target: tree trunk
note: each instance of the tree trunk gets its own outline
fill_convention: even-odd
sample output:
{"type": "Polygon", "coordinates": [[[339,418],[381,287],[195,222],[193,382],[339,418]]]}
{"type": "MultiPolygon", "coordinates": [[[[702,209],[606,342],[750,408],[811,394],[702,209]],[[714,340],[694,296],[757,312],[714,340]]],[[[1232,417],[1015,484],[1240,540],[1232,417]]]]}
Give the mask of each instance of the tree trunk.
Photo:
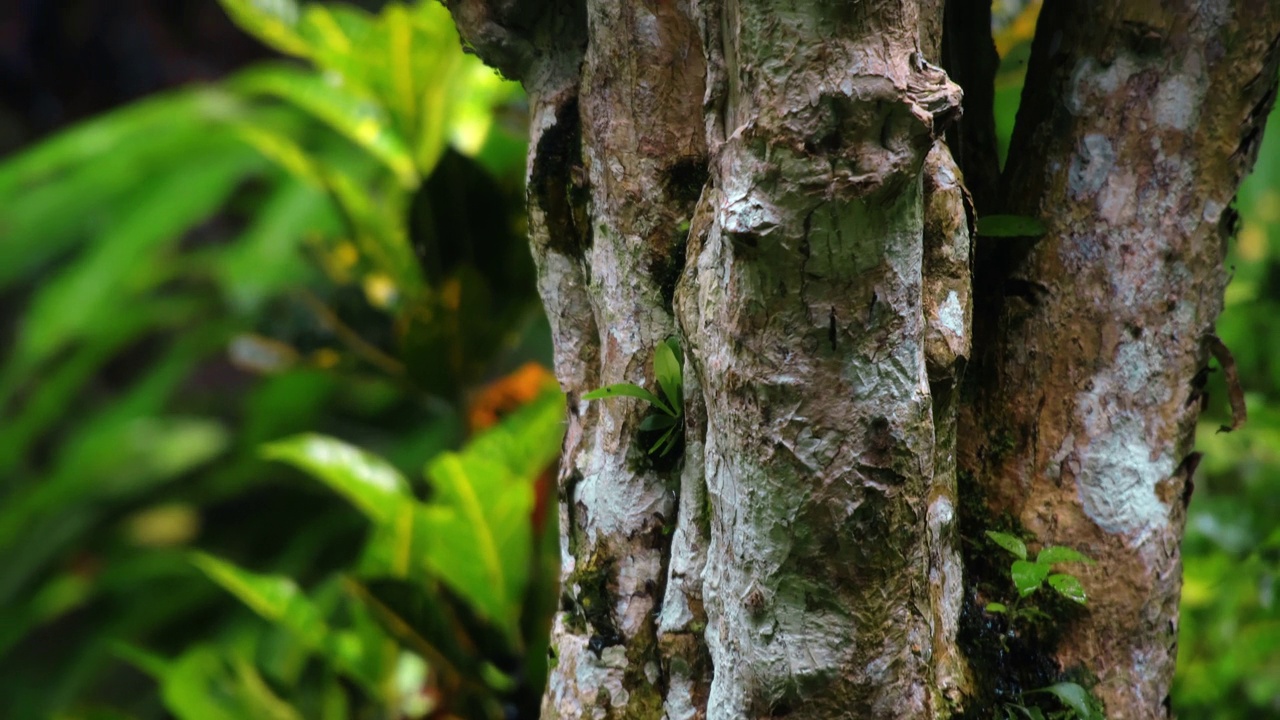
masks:
{"type": "MultiPolygon", "coordinates": [[[[959,114],[960,90],[938,66],[945,13],[938,1],[449,0],[464,37],[485,60],[524,83],[530,98],[529,210],[531,239],[570,413],[561,470],[562,598],[553,629],[554,666],[543,716],[573,718],[905,718],[988,717],[992,700],[1085,667],[1114,717],[1160,717],[1172,669],[1184,457],[1199,405],[1185,402],[1222,296],[1220,220],[1252,156],[1274,85],[1279,13],[1268,1],[1225,3],[1211,13],[1151,5],[1158,21],[1072,0],[1046,7],[1005,192],[997,192],[983,124],[956,132],[983,183],[981,203],[1043,218],[1051,233],[1033,245],[978,246],[978,283],[969,277],[974,209],[942,135],[959,114]],[[1026,674],[1000,638],[983,637],[982,595],[1007,580],[985,554],[970,556],[962,578],[959,533],[978,540],[1004,511],[1041,542],[1075,546],[1101,561],[1084,577],[1091,607],[1032,653],[1026,674]],[[656,346],[674,334],[686,353],[683,445],[666,457],[649,453],[645,403],[631,399],[583,402],[585,391],[620,381],[658,389],[650,370],[656,346]],[[979,344],[970,352],[972,304],[979,344]]],[[[989,83],[989,55],[949,52],[988,64],[956,76],[989,83]]]]}
{"type": "MultiPolygon", "coordinates": [[[[1255,159],[1265,121],[1274,99],[1280,50],[1280,4],[1270,0],[1204,3],[1191,0],[1125,3],[1048,0],[1041,17],[1003,186],[1004,211],[1043,218],[1050,232],[1029,247],[978,246],[977,363],[969,375],[972,398],[962,428],[961,463],[970,479],[961,490],[985,497],[987,518],[1006,512],[1043,543],[1079,548],[1098,562],[1079,574],[1091,596],[1087,611],[1063,630],[1052,666],[1094,675],[1109,719],[1167,717],[1176,650],[1181,569],[1179,551],[1196,457],[1191,455],[1201,399],[1195,378],[1206,365],[1226,280],[1221,261],[1234,230],[1233,193],[1255,159]]],[[[965,568],[978,576],[979,562],[965,568]]]]}

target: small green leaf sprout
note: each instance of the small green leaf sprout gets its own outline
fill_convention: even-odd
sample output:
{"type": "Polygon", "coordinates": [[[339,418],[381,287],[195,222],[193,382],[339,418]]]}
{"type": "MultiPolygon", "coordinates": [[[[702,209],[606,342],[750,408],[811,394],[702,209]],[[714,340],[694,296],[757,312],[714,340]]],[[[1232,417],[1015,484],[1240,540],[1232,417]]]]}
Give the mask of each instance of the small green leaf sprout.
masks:
{"type": "Polygon", "coordinates": [[[1028,560],[1028,551],[1023,541],[1013,535],[987,530],[985,535],[993,542],[1016,557],[1010,566],[1010,574],[1018,593],[1018,597],[1011,606],[996,602],[989,603],[985,608],[989,612],[1007,615],[1012,621],[1022,618],[1033,619],[1045,615],[1032,606],[1018,607],[1023,599],[1029,597],[1046,584],[1063,597],[1082,605],[1086,604],[1087,596],[1079,579],[1068,573],[1052,572],[1055,565],[1070,563],[1094,563],[1091,559],[1076,550],[1060,546],[1052,546],[1042,549],[1034,560],[1028,560]]]}
{"type": "Polygon", "coordinates": [[[592,390],[582,396],[586,401],[616,397],[634,397],[648,402],[653,410],[641,421],[640,430],[646,432],[662,431],[662,435],[648,450],[649,454],[667,455],[680,439],[683,429],[683,355],[677,338],[671,336],[656,346],[653,363],[654,374],[659,385],[662,397],[632,383],[619,383],[592,390]]]}

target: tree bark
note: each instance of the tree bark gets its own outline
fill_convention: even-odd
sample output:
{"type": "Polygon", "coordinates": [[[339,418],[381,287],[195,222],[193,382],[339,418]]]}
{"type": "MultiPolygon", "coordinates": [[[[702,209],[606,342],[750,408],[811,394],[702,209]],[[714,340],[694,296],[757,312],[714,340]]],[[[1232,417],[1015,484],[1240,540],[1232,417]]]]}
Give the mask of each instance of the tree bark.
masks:
{"type": "MultiPolygon", "coordinates": [[[[959,115],[960,90],[937,65],[945,16],[938,0],[867,3],[824,0],[449,0],[469,46],[528,90],[531,118],[528,185],[531,241],[570,412],[561,469],[562,598],[553,626],[554,667],[542,710],[547,718],[947,718],[966,708],[979,717],[996,681],[960,625],[980,622],[982,584],[996,581],[980,557],[961,575],[959,520],[978,536],[996,512],[1010,512],[1041,540],[1080,547],[1101,561],[1085,578],[1093,608],[1043,654],[1057,669],[1086,664],[1119,717],[1155,717],[1171,672],[1181,514],[1178,459],[1187,453],[1197,407],[1185,399],[1221,298],[1220,218],[1255,149],[1266,92],[1274,92],[1276,11],[1259,0],[1250,25],[1235,5],[1208,19],[1172,10],[1153,31],[1101,3],[1050,3],[1045,15],[1062,29],[1043,28],[1005,193],[1009,208],[1048,219],[1051,234],[1030,248],[978,249],[992,260],[975,298],[971,267],[974,208],[942,135],[959,115]],[[585,391],[624,380],[657,390],[650,368],[656,345],[678,336],[686,355],[684,444],[667,458],[650,455],[644,403],[629,399],[583,402],[585,391]],[[976,302],[978,371],[964,380],[976,302]],[[1090,22],[1110,22],[1132,47],[1086,31],[1090,22]]],[[[983,168],[985,203],[1000,203],[980,140],[964,147],[983,168]]]]}
{"type": "MultiPolygon", "coordinates": [[[[1094,676],[1110,719],[1170,717],[1169,692],[1174,672],[1181,573],[1179,551],[1195,458],[1190,458],[1201,399],[1195,378],[1204,367],[1226,280],[1222,265],[1227,240],[1234,232],[1233,195],[1254,160],[1266,117],[1274,100],[1280,49],[1280,4],[1271,1],[1123,3],[1049,0],[1042,11],[1004,182],[1004,210],[1045,219],[1050,232],[1029,247],[1007,246],[978,253],[984,281],[976,303],[978,366],[969,376],[972,401],[962,429],[962,464],[974,482],[963,489],[985,497],[988,518],[1007,512],[1044,544],[1073,546],[1098,561],[1079,574],[1091,596],[1087,611],[1065,629],[1051,656],[1056,666],[1094,676]]],[[[980,576],[980,562],[965,568],[980,576]]]]}

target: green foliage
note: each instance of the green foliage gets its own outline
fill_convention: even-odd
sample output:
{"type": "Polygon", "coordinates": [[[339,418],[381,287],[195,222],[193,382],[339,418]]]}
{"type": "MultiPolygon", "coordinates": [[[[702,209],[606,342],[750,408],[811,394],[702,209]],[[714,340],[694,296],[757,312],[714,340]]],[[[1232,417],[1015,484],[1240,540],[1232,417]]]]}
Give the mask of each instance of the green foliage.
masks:
{"type": "Polygon", "coordinates": [[[1068,682],[1060,682],[1047,687],[1025,692],[1023,695],[1046,694],[1053,696],[1060,704],[1062,709],[1047,712],[1038,707],[1024,705],[1018,702],[1003,703],[1003,720],[1020,720],[1024,717],[1028,720],[1106,720],[1100,703],[1088,690],[1076,683],[1068,682]]]}
{"type": "MultiPolygon", "coordinates": [[[[350,575],[323,583],[309,595],[290,577],[254,573],[207,554],[194,553],[192,563],[287,637],[298,651],[359,686],[369,701],[388,710],[404,710],[423,689],[425,675],[406,688],[395,681],[408,665],[444,674],[454,691],[449,707],[466,708],[470,718],[502,717],[501,699],[521,688],[518,677],[546,672],[523,665],[545,663],[545,638],[519,625],[528,596],[551,578],[531,576],[534,537],[532,478],[554,459],[562,427],[562,396],[551,390],[457,453],[444,453],[431,461],[426,471],[433,492],[429,501],[418,501],[406,479],[382,460],[333,438],[305,435],[271,444],[266,454],[299,468],[347,500],[373,523],[362,557],[350,575]],[[439,582],[449,591],[432,597],[430,590],[439,582]],[[467,613],[466,622],[451,621],[450,613],[467,613]]],[[[166,707],[180,718],[200,718],[201,701],[215,707],[227,695],[238,697],[243,717],[305,717],[305,700],[260,693],[269,686],[258,681],[259,664],[230,648],[203,646],[185,652],[160,675],[166,707]]]]}
{"type": "Polygon", "coordinates": [[[534,463],[556,452],[558,401],[545,398],[457,454],[440,455],[466,434],[469,399],[478,385],[548,351],[519,225],[524,129],[494,123],[495,107],[519,112],[520,91],[463,53],[446,10],[436,2],[388,3],[376,14],[343,3],[224,2],[235,19],[296,60],[253,67],[221,83],[173,91],[100,116],[0,162],[0,282],[9,351],[0,362],[0,591],[0,688],[6,717],[76,717],[110,710],[122,717],[364,717],[373,712],[422,714],[425,685],[464,716],[484,718],[498,700],[531,695],[506,676],[545,677],[545,624],[555,597],[542,578],[554,577],[554,522],[532,528],[534,463]],[[376,447],[388,460],[335,443],[310,467],[281,438],[318,429],[376,447]],[[439,657],[380,626],[392,608],[430,607],[402,630],[436,619],[436,631],[419,633],[439,657]],[[325,477],[337,494],[320,493],[260,455],[260,445],[309,472],[332,473],[345,461],[365,474],[325,477]],[[408,526],[387,523],[368,472],[401,479],[389,490],[408,526]],[[500,673],[475,656],[477,646],[502,649],[500,673]],[[232,594],[262,616],[258,621],[237,610],[232,594]],[[431,462],[426,480],[402,472],[431,462]],[[414,572],[409,593],[390,585],[414,572]],[[155,680],[154,693],[125,662],[155,680]]]}
{"type": "Polygon", "coordinates": [[[641,421],[640,430],[646,432],[661,432],[658,440],[649,448],[648,453],[665,456],[682,440],[684,407],[683,400],[683,357],[678,339],[671,337],[660,343],[655,349],[653,371],[663,395],[661,398],[640,386],[629,383],[620,383],[602,387],[584,394],[582,399],[591,400],[618,397],[631,397],[647,401],[656,412],[651,412],[641,421]]]}
{"type": "Polygon", "coordinates": [[[997,602],[988,603],[985,608],[988,612],[1007,615],[1011,621],[1045,619],[1045,614],[1034,606],[1022,605],[1021,601],[1043,588],[1046,584],[1061,596],[1082,605],[1086,604],[1087,596],[1078,578],[1067,573],[1053,572],[1054,566],[1067,563],[1081,563],[1092,564],[1092,560],[1081,553],[1070,548],[1055,546],[1043,548],[1033,560],[1029,560],[1027,547],[1022,540],[1010,534],[994,531],[985,531],[985,537],[1017,558],[1010,564],[1010,576],[1017,594],[1015,601],[1009,605],[997,602]]]}

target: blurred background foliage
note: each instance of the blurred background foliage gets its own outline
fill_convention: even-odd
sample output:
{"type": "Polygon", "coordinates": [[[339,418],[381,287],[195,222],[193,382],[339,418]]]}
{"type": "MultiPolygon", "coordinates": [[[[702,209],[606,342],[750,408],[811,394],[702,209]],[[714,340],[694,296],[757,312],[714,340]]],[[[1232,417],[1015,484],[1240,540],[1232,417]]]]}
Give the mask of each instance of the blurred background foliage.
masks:
{"type": "MultiPolygon", "coordinates": [[[[534,718],[547,668],[546,631],[556,596],[554,504],[548,498],[561,428],[561,400],[547,369],[551,352],[522,228],[525,105],[521,92],[463,53],[447,14],[437,1],[336,3],[287,0],[24,0],[0,8],[0,334],[7,352],[0,356],[0,718],[534,718]]],[[[1280,332],[1280,122],[1273,117],[1257,168],[1239,195],[1240,231],[1228,258],[1234,276],[1218,331],[1236,357],[1249,401],[1250,422],[1237,433],[1215,433],[1230,415],[1220,373],[1210,372],[1196,491],[1190,505],[1175,710],[1187,718],[1280,718],[1280,528],[1280,332]]],[[[999,137],[1008,144],[1039,3],[1001,0],[995,7],[1002,65],[995,94],[999,137]]]]}
{"type": "Polygon", "coordinates": [[[0,328],[5,344],[0,381],[0,717],[270,718],[533,717],[543,683],[557,550],[546,493],[560,439],[562,401],[546,367],[550,351],[523,231],[524,104],[520,90],[464,53],[446,10],[437,2],[299,3],[287,0],[192,3],[24,2],[3,20],[20,53],[5,57],[7,147],[19,149],[0,162],[0,328]],[[181,33],[221,39],[195,59],[247,47],[235,61],[203,67],[204,83],[162,76],[181,33]],[[86,88],[72,86],[84,66],[121,96],[77,108],[86,88]],[[92,117],[36,143],[32,137],[78,115],[92,117]]]}

